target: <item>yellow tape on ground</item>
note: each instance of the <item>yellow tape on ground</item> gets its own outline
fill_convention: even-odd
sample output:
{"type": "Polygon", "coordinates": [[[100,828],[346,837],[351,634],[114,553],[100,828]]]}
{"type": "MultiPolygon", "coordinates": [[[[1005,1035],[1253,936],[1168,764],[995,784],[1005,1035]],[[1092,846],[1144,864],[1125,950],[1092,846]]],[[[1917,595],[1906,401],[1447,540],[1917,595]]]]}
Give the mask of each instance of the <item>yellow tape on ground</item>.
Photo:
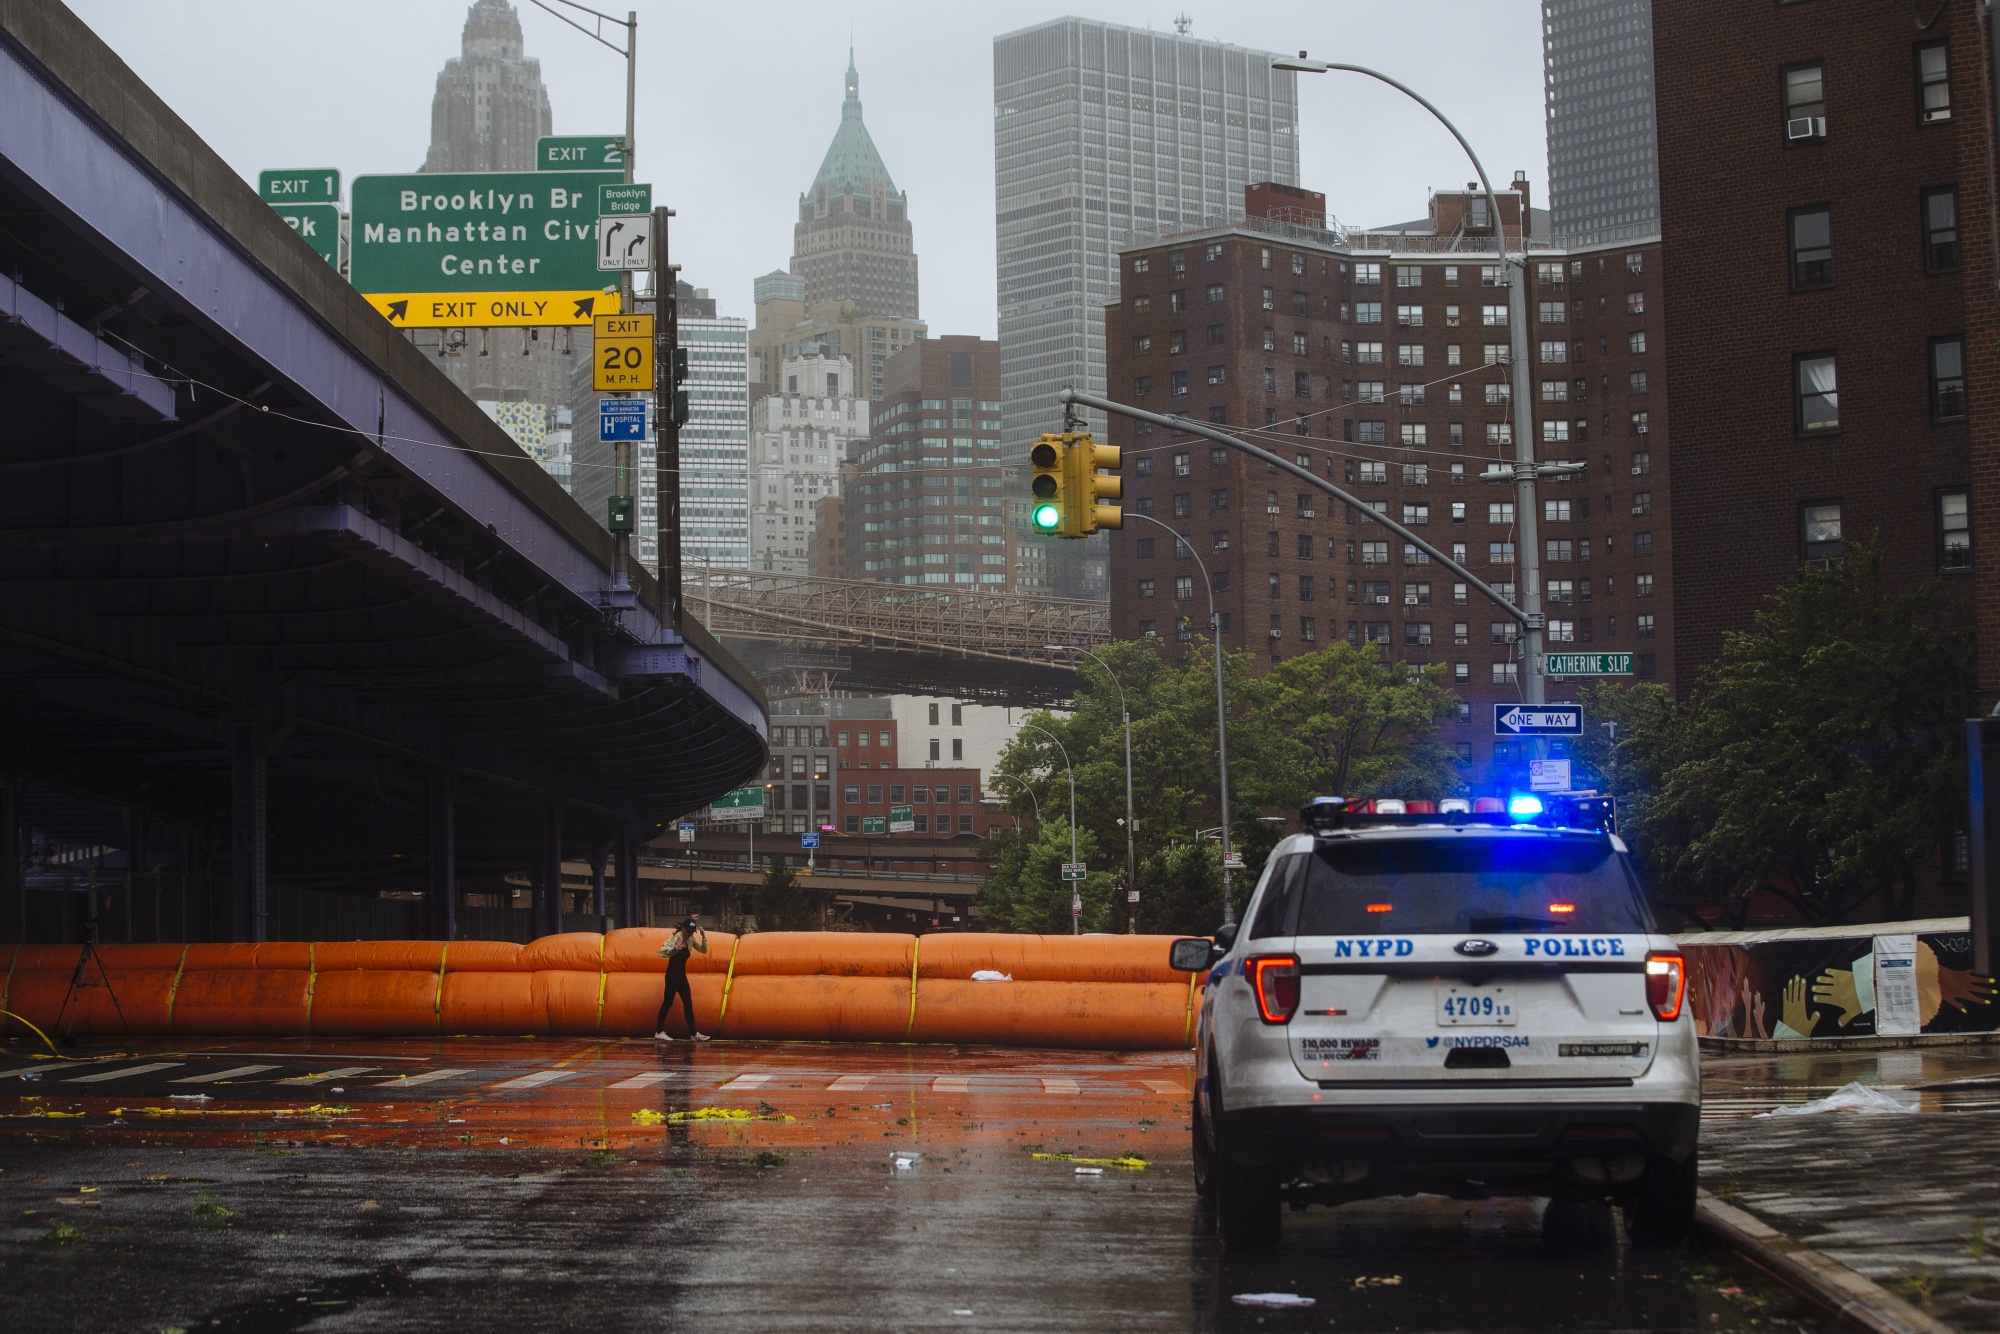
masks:
{"type": "Polygon", "coordinates": [[[173,1029],[174,1007],[180,982],[184,973],[185,961],[189,946],[184,944],[177,966],[174,977],[170,985],[166,1005],[166,1030],[171,1036],[173,1029]]]}
{"type": "MultiPolygon", "coordinates": [[[[716,1037],[723,1034],[723,1026],[731,993],[733,988],[733,976],[737,953],[742,938],[740,934],[733,939],[731,957],[726,971],[725,986],[719,1006],[716,1037]]],[[[689,1015],[689,1022],[692,1029],[693,1018],[689,1015]]]]}

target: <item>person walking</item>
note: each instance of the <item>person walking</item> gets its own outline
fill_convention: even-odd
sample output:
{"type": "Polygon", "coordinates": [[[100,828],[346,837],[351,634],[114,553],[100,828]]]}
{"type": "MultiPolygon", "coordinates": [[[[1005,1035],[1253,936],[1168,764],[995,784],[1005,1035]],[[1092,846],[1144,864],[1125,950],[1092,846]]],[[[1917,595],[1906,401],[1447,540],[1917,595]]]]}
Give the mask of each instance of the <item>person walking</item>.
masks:
{"type": "Polygon", "coordinates": [[[673,1041],[666,1028],[668,1015],[676,996],[680,999],[690,1039],[697,1042],[710,1040],[696,1029],[691,990],[687,975],[687,965],[691,952],[708,953],[706,936],[695,916],[688,916],[676,929],[658,951],[658,955],[668,959],[663,998],[656,1025],[656,1040],[673,1041]]]}

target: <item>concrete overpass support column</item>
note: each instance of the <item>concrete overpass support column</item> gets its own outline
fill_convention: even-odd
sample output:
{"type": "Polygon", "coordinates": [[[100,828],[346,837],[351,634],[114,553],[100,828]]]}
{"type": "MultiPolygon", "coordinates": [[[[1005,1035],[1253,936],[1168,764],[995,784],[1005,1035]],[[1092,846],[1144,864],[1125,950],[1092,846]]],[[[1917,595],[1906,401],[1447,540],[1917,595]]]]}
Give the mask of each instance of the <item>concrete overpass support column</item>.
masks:
{"type": "Polygon", "coordinates": [[[606,871],[609,849],[599,848],[591,852],[589,862],[592,872],[593,896],[593,912],[601,919],[608,914],[606,871]]]}
{"type": "Polygon", "coordinates": [[[28,909],[21,823],[24,785],[14,780],[0,781],[0,905],[6,913],[5,937],[19,943],[28,943],[28,909]]]}
{"type": "Polygon", "coordinates": [[[455,785],[449,773],[433,773],[427,780],[429,874],[426,894],[427,926],[433,938],[447,940],[456,939],[457,890],[455,856],[455,785]]]}
{"type": "Polygon", "coordinates": [[[540,872],[537,878],[537,889],[542,899],[537,916],[541,930],[548,935],[563,932],[562,873],[562,811],[560,806],[552,804],[544,809],[540,872]]]}
{"type": "Polygon", "coordinates": [[[268,903],[266,871],[267,801],[267,756],[262,726],[257,721],[238,721],[231,725],[229,738],[232,770],[231,793],[231,837],[232,935],[238,942],[261,942],[267,939],[268,903]]]}
{"type": "Polygon", "coordinates": [[[617,854],[617,892],[619,923],[622,927],[636,927],[642,925],[639,894],[638,851],[640,840],[636,826],[628,822],[620,830],[617,854]]]}

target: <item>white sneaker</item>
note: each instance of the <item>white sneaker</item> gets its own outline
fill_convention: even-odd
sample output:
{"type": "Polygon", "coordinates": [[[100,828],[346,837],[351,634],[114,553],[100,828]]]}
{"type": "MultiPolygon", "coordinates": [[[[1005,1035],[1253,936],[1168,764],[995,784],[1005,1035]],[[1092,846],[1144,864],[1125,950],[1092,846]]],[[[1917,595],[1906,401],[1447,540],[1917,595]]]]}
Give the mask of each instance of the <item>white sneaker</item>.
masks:
{"type": "Polygon", "coordinates": [[[709,1036],[698,1032],[692,1034],[691,1041],[705,1042],[711,1040],[709,1036]]]}
{"type": "Polygon", "coordinates": [[[671,1041],[675,1040],[670,1034],[663,1030],[656,1032],[655,1037],[656,1041],[671,1041]]]}

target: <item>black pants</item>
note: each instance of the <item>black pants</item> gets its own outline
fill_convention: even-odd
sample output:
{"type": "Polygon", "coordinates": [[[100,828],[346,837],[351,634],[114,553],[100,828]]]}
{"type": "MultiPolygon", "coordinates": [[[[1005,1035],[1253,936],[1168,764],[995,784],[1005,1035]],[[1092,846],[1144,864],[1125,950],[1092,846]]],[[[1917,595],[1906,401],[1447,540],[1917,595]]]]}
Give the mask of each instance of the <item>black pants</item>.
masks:
{"type": "Polygon", "coordinates": [[[665,1032],[668,1014],[677,995],[681,1001],[690,1038],[695,1032],[691,990],[684,965],[673,962],[665,975],[664,995],[656,1024],[656,1032],[665,1032]]]}

